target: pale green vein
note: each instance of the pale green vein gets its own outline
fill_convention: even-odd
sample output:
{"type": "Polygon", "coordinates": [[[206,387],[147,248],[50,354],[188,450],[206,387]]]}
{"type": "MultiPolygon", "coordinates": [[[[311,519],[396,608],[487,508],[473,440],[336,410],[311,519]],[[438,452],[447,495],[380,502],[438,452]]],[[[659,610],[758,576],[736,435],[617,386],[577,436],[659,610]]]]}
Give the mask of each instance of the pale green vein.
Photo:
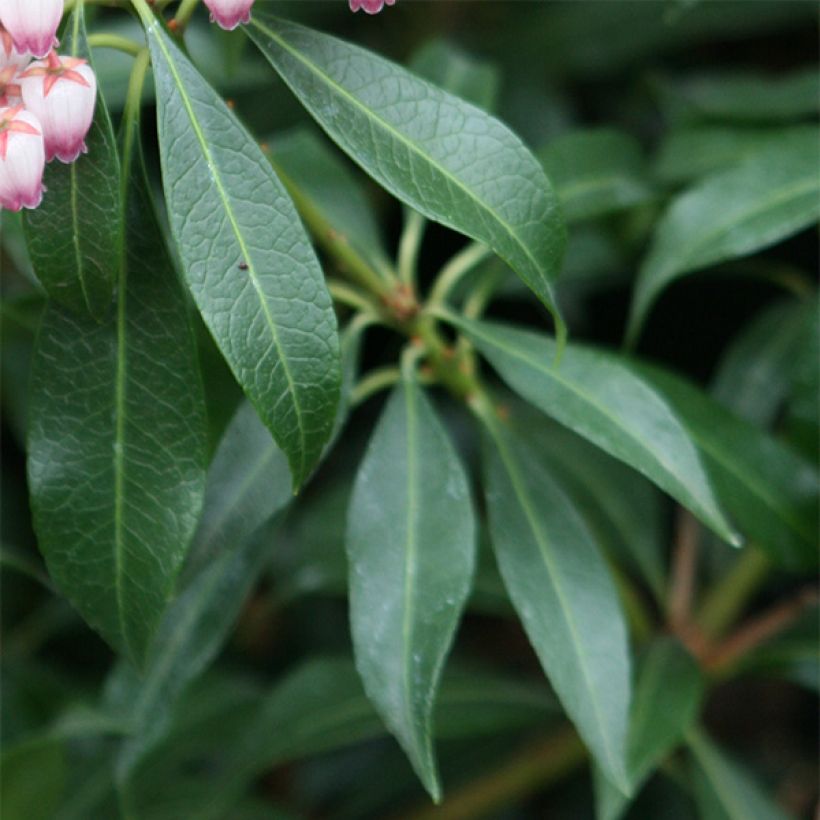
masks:
{"type": "MultiPolygon", "coordinates": [[[[313,62],[279,36],[270,28],[254,18],[251,24],[260,30],[283,48],[352,105],[408,149],[410,153],[422,158],[439,172],[452,184],[459,189],[482,210],[490,215],[514,240],[536,271],[541,272],[541,267],[529,248],[512,225],[480,199],[460,180],[445,167],[423,151],[414,143],[374,111],[366,106],[313,62]]],[[[552,300],[552,293],[549,284],[544,281],[543,285],[552,300]]]]}
{"type": "Polygon", "coordinates": [[[259,299],[263,314],[269,328],[283,368],[297,421],[300,441],[299,456],[299,470],[294,472],[299,484],[304,478],[306,451],[306,434],[302,412],[295,389],[295,384],[288,360],[279,338],[278,329],[269,310],[258,276],[253,258],[249,251],[230,204],[230,197],[225,189],[217,166],[213,159],[207,142],[198,122],[190,100],[185,91],[183,83],[170,53],[157,30],[157,22],[153,19],[148,29],[156,44],[162,51],[176,85],[193,130],[212,176],[215,187],[240,249],[244,263],[248,266],[247,272],[259,299]]]}

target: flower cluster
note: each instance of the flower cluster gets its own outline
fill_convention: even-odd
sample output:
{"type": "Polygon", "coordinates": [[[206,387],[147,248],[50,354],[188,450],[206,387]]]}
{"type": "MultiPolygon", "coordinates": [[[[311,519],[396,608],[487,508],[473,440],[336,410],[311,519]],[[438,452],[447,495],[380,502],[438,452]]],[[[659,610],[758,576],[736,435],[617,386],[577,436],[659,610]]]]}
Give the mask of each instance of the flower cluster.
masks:
{"type": "MultiPolygon", "coordinates": [[[[234,30],[238,25],[249,22],[252,6],[256,0],[203,0],[210,11],[211,21],[216,23],[225,30],[234,30]]],[[[368,14],[375,14],[381,11],[385,5],[391,6],[395,4],[396,0],[348,0],[350,8],[354,13],[361,9],[368,14]]]]}
{"type": "Polygon", "coordinates": [[[55,158],[65,163],[72,163],[86,150],[85,139],[93,118],[97,87],[95,75],[84,59],[59,56],[53,48],[58,45],[56,31],[63,13],[63,0],[0,0],[0,207],[13,211],[39,206],[44,191],[42,181],[45,163],[55,158]]]}

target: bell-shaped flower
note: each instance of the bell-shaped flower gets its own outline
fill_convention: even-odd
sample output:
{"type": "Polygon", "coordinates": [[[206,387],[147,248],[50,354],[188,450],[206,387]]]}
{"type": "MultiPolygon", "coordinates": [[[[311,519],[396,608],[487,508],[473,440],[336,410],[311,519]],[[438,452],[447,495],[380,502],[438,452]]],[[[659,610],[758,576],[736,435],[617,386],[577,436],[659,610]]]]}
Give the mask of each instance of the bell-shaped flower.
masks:
{"type": "Polygon", "coordinates": [[[44,141],[41,126],[36,116],[19,106],[0,109],[0,207],[12,211],[18,211],[22,208],[36,208],[42,200],[43,188],[42,181],[45,163],[44,141]]]}
{"type": "Polygon", "coordinates": [[[70,163],[87,150],[84,141],[92,122],[96,99],[97,84],[95,74],[83,59],[60,57],[53,51],[46,60],[33,63],[20,77],[23,101],[27,109],[36,115],[42,124],[46,155],[48,161],[56,157],[63,162],[70,163]]]}
{"type": "Polygon", "coordinates": [[[37,58],[45,57],[57,43],[56,34],[64,9],[64,0],[0,0],[0,21],[11,36],[18,52],[29,52],[37,58]]]}
{"type": "Polygon", "coordinates": [[[24,69],[31,61],[31,55],[26,52],[22,52],[17,49],[11,36],[7,30],[0,24],[0,69],[4,69],[9,67],[13,67],[18,70],[24,69]]]}
{"type": "Polygon", "coordinates": [[[239,24],[250,22],[250,11],[255,0],[204,0],[205,4],[209,8],[211,21],[216,23],[222,28],[229,31],[235,29],[239,24]]]}
{"type": "Polygon", "coordinates": [[[11,65],[4,68],[0,68],[0,108],[13,107],[22,103],[21,88],[17,77],[18,73],[15,66],[11,65]]]}
{"type": "Polygon", "coordinates": [[[371,15],[379,13],[385,5],[391,6],[395,4],[396,0],[349,0],[349,4],[351,11],[356,12],[360,9],[371,15]]]}

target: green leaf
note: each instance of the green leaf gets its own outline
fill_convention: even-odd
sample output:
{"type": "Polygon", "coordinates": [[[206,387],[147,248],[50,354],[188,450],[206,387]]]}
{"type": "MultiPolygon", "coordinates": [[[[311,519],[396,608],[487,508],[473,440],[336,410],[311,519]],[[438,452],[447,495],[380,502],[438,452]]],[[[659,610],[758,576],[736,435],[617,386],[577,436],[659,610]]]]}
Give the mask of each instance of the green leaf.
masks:
{"type": "Polygon", "coordinates": [[[407,378],[393,392],[374,432],[356,479],[349,509],[346,543],[350,567],[349,577],[351,624],[356,662],[369,697],[402,746],[427,790],[438,801],[440,793],[432,736],[432,715],[439,678],[469,592],[474,568],[476,531],[468,481],[457,455],[433,409],[418,384],[407,378]]]}
{"type": "Polygon", "coordinates": [[[6,820],[51,820],[60,805],[64,790],[66,776],[65,771],[66,767],[64,743],[53,739],[46,739],[36,742],[20,744],[4,751],[0,760],[0,815],[6,820]]]}
{"type": "MultiPolygon", "coordinates": [[[[113,129],[102,94],[98,92],[94,119],[86,140],[88,152],[70,165],[55,161],[47,166],[44,177],[47,192],[40,207],[25,213],[24,222],[28,247],[36,274],[51,299],[83,315],[89,315],[102,320],[111,309],[114,284],[122,255],[123,221],[120,206],[120,166],[113,129]]],[[[78,4],[68,24],[65,53],[90,59],[82,4],[78,4]]]]}
{"type": "Polygon", "coordinates": [[[154,20],[146,26],[157,89],[159,142],[168,213],[188,284],[205,321],[237,379],[289,460],[295,489],[307,479],[331,433],[339,393],[340,371],[336,320],[318,262],[293,205],[259,147],[220,98],[154,20]]]}
{"type": "Polygon", "coordinates": [[[757,543],[778,564],[794,569],[815,567],[817,562],[818,490],[820,486],[820,476],[812,463],[803,459],[787,446],[758,428],[734,415],[704,393],[682,379],[658,368],[642,365],[639,370],[670,404],[700,452],[718,498],[743,535],[757,543]]]}
{"type": "Polygon", "coordinates": [[[692,730],[688,738],[688,744],[693,757],[693,772],[695,780],[695,796],[702,820],[787,820],[788,816],[766,795],[750,775],[730,759],[699,731],[692,730]]]}
{"type": "Polygon", "coordinates": [[[820,160],[820,146],[814,133],[801,132],[799,136],[781,142],[755,154],[740,166],[709,177],[674,200],[660,221],[648,254],[640,269],[633,299],[627,337],[634,342],[654,301],[669,284],[686,274],[726,260],[751,254],[778,242],[816,222],[820,214],[820,176],[816,173],[820,160]]]}
{"type": "Polygon", "coordinates": [[[587,220],[642,203],[652,196],[640,143],[629,135],[612,129],[601,128],[576,131],[565,134],[550,142],[538,155],[555,189],[568,222],[587,220]]]}
{"type": "Polygon", "coordinates": [[[732,121],[742,123],[781,122],[810,117],[820,112],[820,79],[816,66],[810,66],[788,74],[775,76],[747,73],[731,73],[695,76],[678,83],[668,82],[662,87],[671,104],[680,108],[683,115],[692,119],[732,121]]]}
{"type": "Polygon", "coordinates": [[[563,706],[608,777],[625,791],[629,786],[626,767],[626,735],[630,693],[630,667],[626,630],[616,591],[603,558],[579,514],[553,480],[544,465],[534,460],[524,444],[492,421],[485,449],[485,484],[491,536],[504,582],[529,638],[563,706]]]}
{"type": "Polygon", "coordinates": [[[726,126],[721,125],[699,125],[682,127],[671,131],[661,143],[654,165],[654,172],[658,179],[669,184],[686,183],[713,172],[739,164],[760,151],[778,143],[809,132],[815,133],[814,126],[770,127],[726,126]]]}
{"type": "Polygon", "coordinates": [[[553,366],[557,345],[545,336],[493,322],[480,322],[454,317],[447,319],[464,332],[513,390],[540,410],[611,455],[636,469],[693,512],[719,535],[732,543],[737,543],[737,538],[721,511],[693,443],[672,409],[656,390],[632,371],[626,361],[613,354],[576,345],[568,346],[558,366],[553,366]]]}
{"type": "Polygon", "coordinates": [[[321,136],[305,127],[271,139],[269,157],[276,171],[301,209],[317,213],[328,230],[341,235],[354,251],[382,272],[391,270],[391,264],[387,258],[378,226],[374,218],[372,205],[368,202],[365,193],[344,163],[321,136]]]}
{"type": "Polygon", "coordinates": [[[108,642],[139,665],[165,606],[201,510],[205,479],[206,429],[203,394],[186,303],[156,219],[140,160],[135,159],[127,199],[126,253],[119,273],[117,309],[101,324],[52,303],[43,318],[32,367],[28,471],[35,528],[51,577],[82,615],[108,642]]]}
{"type": "Polygon", "coordinates": [[[732,342],[722,357],[712,382],[712,394],[722,404],[740,416],[762,427],[771,427],[794,383],[796,365],[805,346],[815,312],[813,303],[803,304],[792,300],[774,305],[755,317],[732,342]]]}
{"type": "Polygon", "coordinates": [[[487,244],[511,266],[552,312],[560,331],[564,329],[553,297],[551,281],[559,271],[565,243],[565,232],[555,195],[539,164],[515,135],[489,115],[381,58],[348,43],[286,21],[256,13],[248,33],[303,104],[336,143],[386,189],[421,214],[487,244]]]}
{"type": "Polygon", "coordinates": [[[252,586],[269,559],[271,544],[269,528],[262,525],[290,500],[287,461],[247,401],[237,411],[222,440],[209,470],[204,515],[191,550],[194,564],[185,587],[166,612],[148,651],[143,679],[129,710],[135,733],[123,747],[118,761],[117,778],[124,784],[140,761],[166,733],[174,706],[187,686],[208,667],[225,641],[252,586]]]}
{"type": "Polygon", "coordinates": [[[453,43],[443,39],[433,39],[420,48],[411,58],[409,66],[411,70],[426,80],[452,94],[461,98],[483,110],[491,112],[495,110],[501,82],[498,69],[494,64],[476,59],[453,43]]]}

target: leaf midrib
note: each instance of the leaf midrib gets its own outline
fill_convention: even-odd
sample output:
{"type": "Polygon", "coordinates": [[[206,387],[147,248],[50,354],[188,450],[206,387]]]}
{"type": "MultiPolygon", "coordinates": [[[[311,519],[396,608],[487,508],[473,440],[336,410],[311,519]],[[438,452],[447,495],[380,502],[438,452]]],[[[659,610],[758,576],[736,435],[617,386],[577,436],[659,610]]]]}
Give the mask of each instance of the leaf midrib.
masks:
{"type": "Polygon", "coordinates": [[[584,681],[594,712],[612,772],[621,771],[613,754],[609,734],[604,729],[605,724],[603,712],[596,696],[596,691],[592,684],[587,664],[587,659],[582,647],[574,617],[567,603],[567,599],[561,584],[561,573],[557,571],[550,552],[549,539],[543,531],[533,510],[525,484],[520,476],[514,460],[501,436],[494,429],[489,428],[528,523],[537,543],[548,572],[553,581],[553,585],[560,604],[560,609],[573,641],[574,654],[578,659],[584,681]]]}
{"type": "MultiPolygon", "coordinates": [[[[317,65],[291,46],[266,25],[254,18],[251,23],[278,44],[355,107],[364,113],[365,117],[374,121],[410,151],[423,159],[437,170],[452,184],[459,189],[482,210],[489,214],[515,241],[535,270],[540,274],[545,274],[532,253],[514,228],[500,215],[483,202],[462,182],[437,161],[423,152],[420,148],[385,120],[380,117],[334,80],[317,65]]],[[[543,283],[548,294],[552,294],[547,282],[543,283]]],[[[414,78],[424,84],[422,79],[414,78]]],[[[470,104],[462,101],[466,106],[470,104]]]]}
{"type": "Polygon", "coordinates": [[[179,93],[193,130],[212,177],[213,182],[242,254],[242,260],[248,267],[247,272],[255,290],[285,374],[292,405],[296,416],[300,442],[299,453],[299,469],[293,471],[298,485],[304,478],[306,453],[306,434],[301,406],[298,400],[293,377],[288,360],[280,341],[277,327],[270,312],[258,279],[254,260],[248,249],[230,205],[230,199],[222,183],[221,175],[198,123],[194,111],[174,62],[154,21],[148,28],[155,42],[162,51],[179,93]]]}

